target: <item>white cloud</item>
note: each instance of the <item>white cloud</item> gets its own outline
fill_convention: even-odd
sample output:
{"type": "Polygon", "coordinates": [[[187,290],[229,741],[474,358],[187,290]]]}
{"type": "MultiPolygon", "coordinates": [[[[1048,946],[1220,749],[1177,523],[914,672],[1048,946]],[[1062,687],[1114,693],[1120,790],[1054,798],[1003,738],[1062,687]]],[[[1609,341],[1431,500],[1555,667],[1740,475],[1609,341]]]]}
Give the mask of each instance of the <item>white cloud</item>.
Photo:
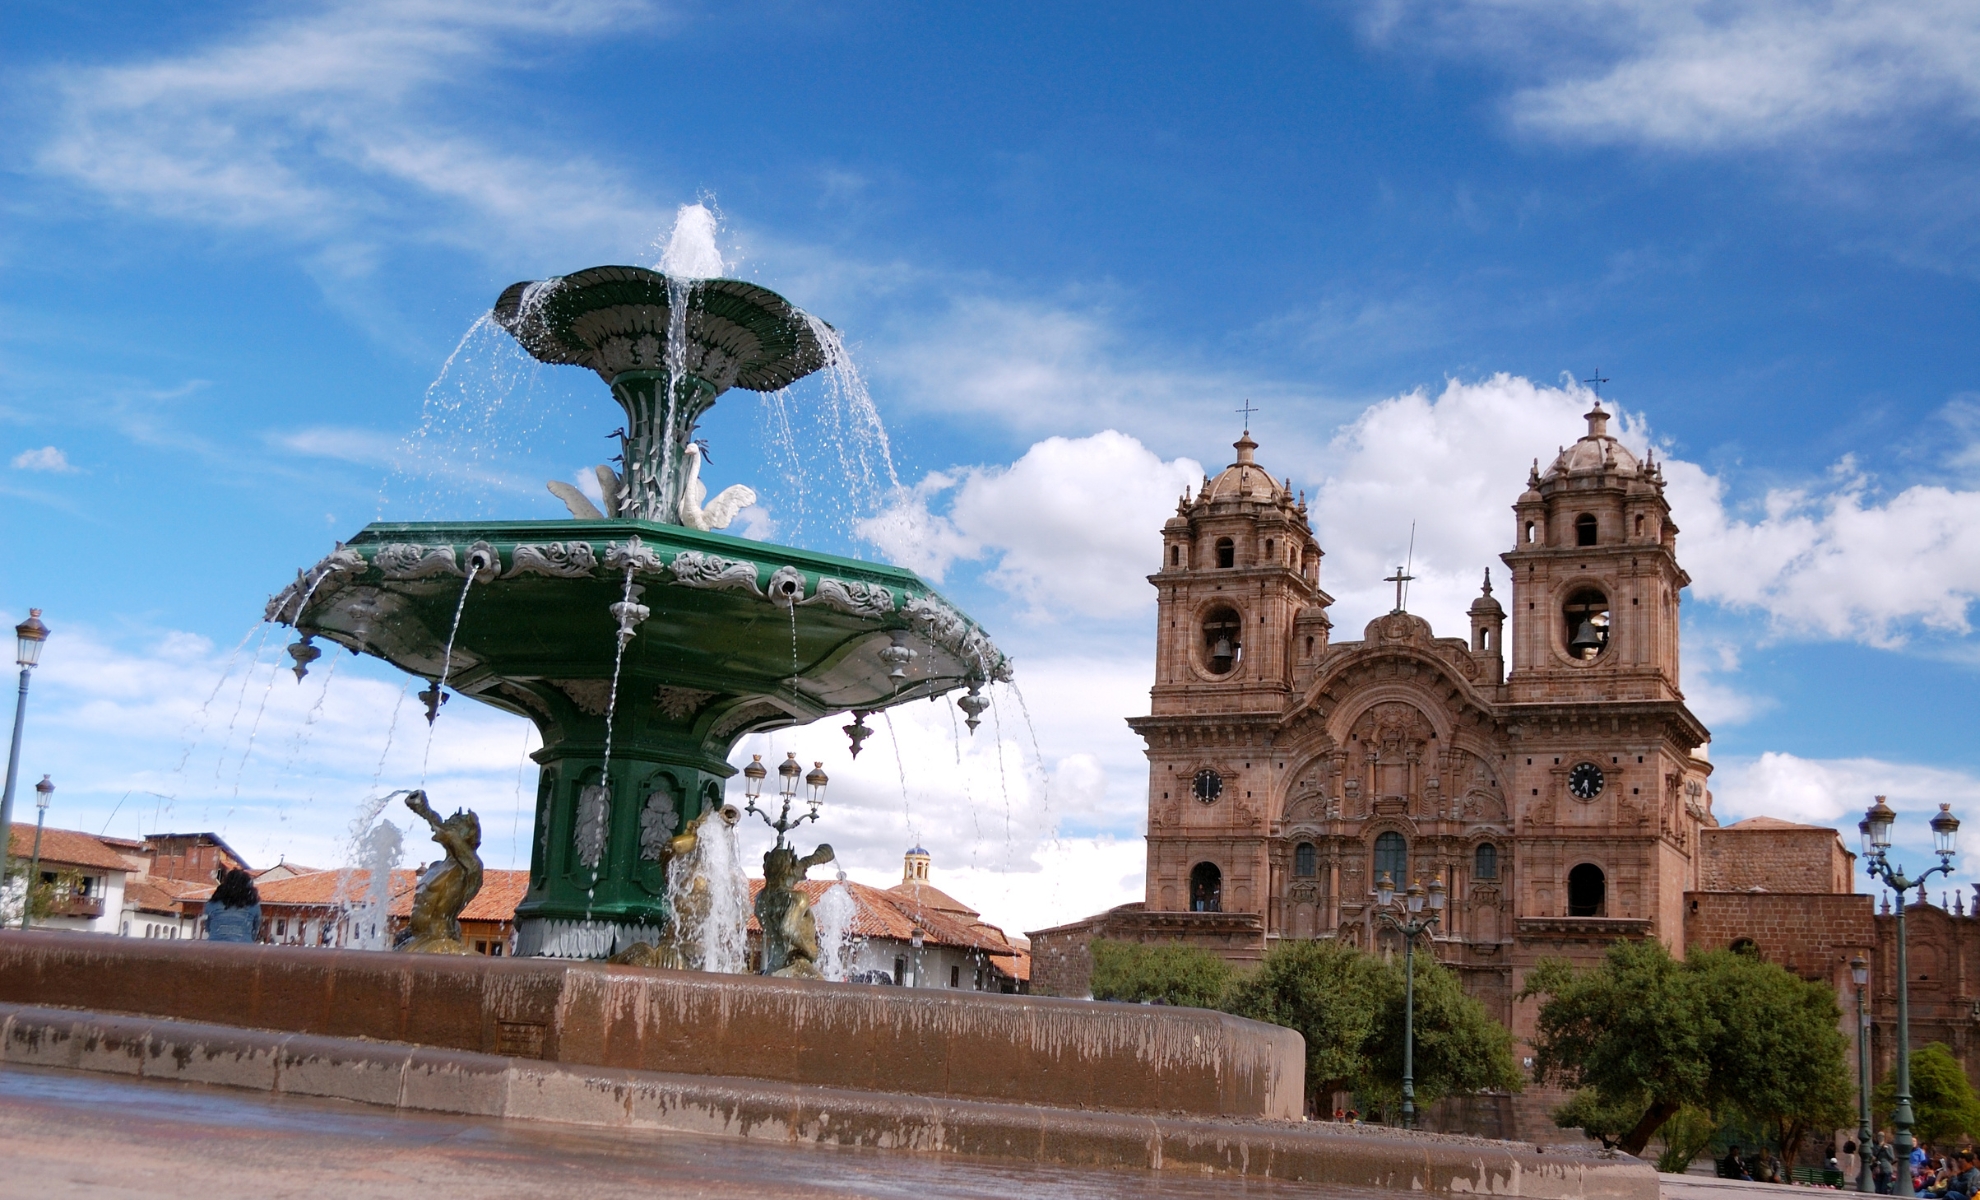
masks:
{"type": "MultiPolygon", "coordinates": [[[[1205,397],[1228,397],[1225,410],[1235,410],[1247,396],[1292,438],[1300,425],[1343,406],[1294,382],[1181,360],[1163,344],[1134,339],[1115,314],[1098,305],[1018,301],[977,295],[956,297],[934,317],[917,305],[912,326],[897,329],[872,374],[891,383],[898,401],[952,419],[986,419],[1028,434],[1133,428],[1142,439],[1163,446],[1199,440],[1205,427],[1205,397]],[[1301,421],[1279,421],[1278,414],[1301,414],[1301,421]]],[[[1212,409],[1214,427],[1237,429],[1235,413],[1218,419],[1212,409]]]]}
{"type": "Polygon", "coordinates": [[[13,458],[10,464],[16,469],[45,472],[68,473],[77,470],[71,464],[62,450],[52,445],[41,448],[24,451],[13,458]]]}
{"type": "Polygon", "coordinates": [[[1393,0],[1371,6],[1370,31],[1378,41],[1423,39],[1454,56],[1485,59],[1514,73],[1542,76],[1511,96],[1510,115],[1523,128],[1569,140],[1602,143],[1634,143],[1682,149],[1729,149],[1789,143],[1820,144],[1850,132],[1872,134],[1926,114],[1948,114],[1968,122],[1980,113],[1980,10],[1962,0],[1733,0],[1602,0],[1570,6],[1538,0],[1450,0],[1428,3],[1393,0]]]}
{"type": "Polygon", "coordinates": [[[349,0],[301,15],[279,18],[183,54],[111,66],[67,68],[52,74],[53,132],[37,158],[41,169],[144,213],[232,227],[262,227],[330,246],[322,263],[333,271],[364,267],[387,214],[416,226],[400,232],[475,248],[489,245],[572,237],[621,245],[658,224],[661,210],[638,199],[614,173],[563,148],[524,153],[512,134],[498,147],[449,122],[447,97],[548,42],[592,38],[654,22],[653,9],[637,0],[564,0],[546,5],[510,0],[349,0]]]}
{"type": "Polygon", "coordinates": [[[1778,631],[1861,641],[1880,646],[1899,646],[1917,629],[1963,635],[1972,631],[1968,614],[1980,591],[1980,493],[1920,484],[1879,502],[1872,481],[1845,459],[1824,487],[1770,490],[1756,519],[1744,522],[1727,510],[1724,481],[1689,463],[1667,463],[1668,491],[1681,532],[1681,554],[1695,580],[1693,591],[1699,598],[1766,613],[1778,631]]]}
{"type": "MultiPolygon", "coordinates": [[[[1335,619],[1340,638],[1358,638],[1362,624],[1394,606],[1393,586],[1381,581],[1408,556],[1412,523],[1416,533],[1409,607],[1439,623],[1458,620],[1477,593],[1485,570],[1514,544],[1512,508],[1536,456],[1544,470],[1558,446],[1584,435],[1592,394],[1574,385],[1554,389],[1503,373],[1470,383],[1451,379],[1434,399],[1422,389],[1376,403],[1337,433],[1326,452],[1327,471],[1312,500],[1312,520],[1324,552],[1322,584],[1336,599],[1335,619]]],[[[1625,413],[1614,431],[1640,452],[1645,448],[1646,427],[1625,413]]],[[[1265,446],[1259,453],[1266,466],[1279,466],[1265,446]]]]}
{"type": "MultiPolygon", "coordinates": [[[[1942,804],[1949,804],[1956,815],[1980,818],[1980,778],[1960,770],[1867,758],[1813,759],[1771,751],[1752,759],[1720,763],[1713,777],[1714,808],[1723,824],[1760,814],[1803,823],[1836,827],[1847,848],[1858,849],[1857,824],[1876,796],[1883,796],[1900,817],[1894,829],[1893,862],[1918,870],[1933,863],[1929,820],[1942,804]]],[[[1959,836],[1960,861],[1949,889],[1980,877],[1974,869],[1973,855],[1980,852],[1980,820],[1967,820],[1959,836]]]]}
{"type": "MultiPolygon", "coordinates": [[[[429,733],[421,704],[395,673],[328,645],[303,681],[295,679],[282,648],[293,636],[281,628],[256,628],[233,653],[221,654],[205,639],[178,631],[158,632],[135,646],[119,646],[84,624],[57,627],[36,674],[20,770],[51,774],[58,786],[50,824],[124,836],[174,829],[214,830],[259,866],[281,857],[315,866],[340,865],[346,823],[365,795],[414,785],[425,775],[437,806],[477,808],[484,820],[484,859],[504,868],[526,860],[534,775],[515,783],[534,733],[524,721],[456,697],[429,733]]],[[[431,856],[423,835],[408,838],[409,857],[431,856]]]]}
{"type": "Polygon", "coordinates": [[[988,578],[1037,612],[1064,612],[1110,618],[1142,611],[1154,597],[1144,577],[1159,564],[1159,531],[1183,491],[1201,481],[1202,465],[1190,459],[1164,461],[1131,436],[1110,430],[1080,439],[1053,437],[1035,444],[1010,467],[974,467],[929,475],[914,490],[900,492],[882,513],[861,523],[858,531],[894,561],[939,580],[955,561],[997,556],[988,578]],[[933,512],[932,501],[949,496],[947,514],[933,512]]]}

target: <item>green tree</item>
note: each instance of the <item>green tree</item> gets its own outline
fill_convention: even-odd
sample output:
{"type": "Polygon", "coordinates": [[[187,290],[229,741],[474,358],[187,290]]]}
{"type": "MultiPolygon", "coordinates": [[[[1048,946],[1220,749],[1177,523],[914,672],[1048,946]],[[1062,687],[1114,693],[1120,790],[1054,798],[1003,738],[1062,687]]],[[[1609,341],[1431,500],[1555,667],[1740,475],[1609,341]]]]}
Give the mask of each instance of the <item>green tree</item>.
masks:
{"type": "Polygon", "coordinates": [[[1689,957],[1685,970],[1694,976],[1716,1032],[1706,1048],[1712,1071],[1710,1098],[1716,1111],[1737,1110],[1773,1134],[1785,1161],[1792,1162],[1808,1133],[1850,1124],[1853,1108],[1851,1079],[1846,1063],[1849,1043],[1839,1027],[1841,1016],[1833,989],[1747,955],[1716,950],[1689,957]]]}
{"type": "Polygon", "coordinates": [[[1556,1121],[1573,1128],[1586,1113],[1599,1112],[1613,1126],[1615,1111],[1640,1103],[1640,1117],[1626,1129],[1584,1127],[1588,1133],[1639,1157],[1658,1128],[1687,1104],[1707,1108],[1711,1073],[1706,1049],[1718,1035],[1717,1020],[1705,1005],[1695,978],[1656,940],[1615,943],[1596,968],[1578,972],[1562,960],[1543,960],[1529,975],[1521,996],[1546,996],[1538,1013],[1534,1077],[1592,1093],[1585,1109],[1570,1105],[1556,1113],[1556,1121]]]}
{"type": "Polygon", "coordinates": [[[1747,955],[1707,951],[1680,963],[1657,941],[1617,943],[1595,968],[1579,972],[1558,961],[1544,963],[1530,975],[1524,994],[1546,996],[1538,1015],[1536,1076],[1587,1090],[1588,1096],[1557,1111],[1555,1119],[1639,1156],[1662,1124],[1688,1106],[1718,1117],[1737,1112],[1773,1134],[1784,1155],[1791,1158],[1811,1130],[1848,1124],[1850,1086],[1834,991],[1747,955]],[[1624,1130],[1626,1114],[1633,1110],[1641,1115],[1624,1130]]]}
{"type": "MultiPolygon", "coordinates": [[[[1402,959],[1383,960],[1336,941],[1284,941],[1268,954],[1258,970],[1234,984],[1224,1006],[1231,1013],[1294,1028],[1305,1038],[1307,1050],[1306,1092],[1310,1101],[1336,1090],[1349,1089],[1389,1106],[1400,1098],[1405,989],[1402,959]]],[[[1418,1102],[1426,1105],[1443,1096],[1495,1088],[1518,1089],[1524,1082],[1513,1059],[1511,1035],[1473,998],[1465,995],[1456,974],[1425,956],[1416,962],[1415,1079],[1418,1102]]]]}
{"type": "Polygon", "coordinates": [[[1683,1174],[1694,1160],[1709,1147],[1719,1127],[1709,1112],[1695,1107],[1687,1106],[1667,1120],[1660,1128],[1657,1136],[1663,1147],[1656,1158],[1656,1169],[1663,1173],[1683,1174]]]}
{"type": "Polygon", "coordinates": [[[1091,992],[1094,999],[1134,1002],[1158,1002],[1175,1005],[1208,1008],[1219,1007],[1236,974],[1222,958],[1196,947],[1175,944],[1147,945],[1101,939],[1090,943],[1092,962],[1091,992]]]}
{"type": "MultiPolygon", "coordinates": [[[[1413,1080],[1417,1105],[1426,1106],[1447,1095],[1472,1093],[1492,1089],[1519,1091],[1525,1081],[1515,1062],[1511,1032],[1492,1018],[1480,1002],[1465,993],[1456,972],[1438,963],[1427,953],[1414,956],[1415,990],[1413,1080]]],[[[1405,1028],[1404,981],[1405,957],[1397,955],[1380,967],[1391,978],[1383,990],[1383,1003],[1367,1044],[1369,1069],[1358,1089],[1388,1104],[1399,1104],[1405,1028]]]]}
{"type": "Polygon", "coordinates": [[[1360,1086],[1369,1076],[1368,1046],[1376,1030],[1379,1013],[1392,999],[1399,1003],[1401,978],[1384,971],[1378,961],[1350,946],[1331,941],[1283,941],[1267,954],[1257,971],[1235,983],[1223,1007],[1234,1014],[1295,1029],[1306,1039],[1306,1090],[1309,1101],[1332,1091],[1360,1086]]]}
{"type": "MultiPolygon", "coordinates": [[[[1962,1066],[1946,1044],[1934,1042],[1914,1050],[1911,1055],[1911,1082],[1915,1137],[1922,1143],[1945,1145],[1961,1139],[1980,1137],[1980,1104],[1962,1066]]],[[[1877,1114],[1886,1115],[1895,1108],[1895,1072],[1889,1073],[1875,1088],[1873,1102],[1877,1114]]]]}

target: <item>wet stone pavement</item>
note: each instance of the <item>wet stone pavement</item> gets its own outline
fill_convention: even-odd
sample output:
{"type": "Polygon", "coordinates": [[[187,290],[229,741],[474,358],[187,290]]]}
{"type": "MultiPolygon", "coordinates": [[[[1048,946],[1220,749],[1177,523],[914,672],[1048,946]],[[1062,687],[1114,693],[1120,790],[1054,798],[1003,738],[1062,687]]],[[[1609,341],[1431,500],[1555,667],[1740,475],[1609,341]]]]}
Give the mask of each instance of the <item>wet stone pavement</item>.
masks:
{"type": "Polygon", "coordinates": [[[333,1195],[430,1200],[444,1196],[505,1197],[581,1195],[585,1197],[838,1198],[1093,1200],[1116,1198],[1334,1197],[1375,1200],[1383,1193],[1163,1172],[1096,1170],[967,1161],[879,1151],[805,1147],[658,1131],[622,1131],[460,1116],[400,1114],[349,1104],[66,1071],[10,1067],[0,1073],[0,1196],[276,1197],[333,1195]]]}

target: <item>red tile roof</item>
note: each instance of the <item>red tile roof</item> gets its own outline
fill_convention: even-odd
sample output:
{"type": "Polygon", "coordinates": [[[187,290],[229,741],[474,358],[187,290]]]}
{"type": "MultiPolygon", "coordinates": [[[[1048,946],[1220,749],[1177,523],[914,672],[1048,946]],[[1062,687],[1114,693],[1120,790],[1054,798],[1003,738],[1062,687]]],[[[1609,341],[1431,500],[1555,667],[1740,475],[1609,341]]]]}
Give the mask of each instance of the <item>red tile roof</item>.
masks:
{"type": "MultiPolygon", "coordinates": [[[[922,932],[924,944],[955,947],[993,954],[1008,954],[1014,949],[996,927],[958,918],[954,913],[910,904],[896,889],[884,890],[848,880],[844,882],[855,903],[851,933],[856,937],[910,941],[917,928],[922,932]]],[[[823,880],[804,880],[798,885],[815,906],[835,882],[823,880]]],[[[750,883],[752,902],[764,883],[753,878],[750,883]]],[[[750,930],[761,932],[753,914],[748,922],[750,930]]],[[[934,889],[924,889],[924,898],[934,889]]]]}
{"type": "MultiPolygon", "coordinates": [[[[256,884],[265,915],[273,908],[327,908],[338,904],[362,902],[371,882],[369,870],[322,871],[256,884]]],[[[528,888],[527,871],[485,869],[481,889],[460,915],[461,920],[510,921],[528,888]]],[[[417,873],[411,870],[394,870],[390,879],[388,912],[395,917],[409,917],[417,886],[417,873]]]]}
{"type": "MultiPolygon", "coordinates": [[[[126,859],[96,836],[85,832],[47,827],[42,830],[40,857],[43,865],[70,866],[103,870],[128,871],[132,869],[126,859]]],[[[36,826],[17,822],[11,826],[8,854],[15,858],[28,859],[34,851],[36,826]]]]}

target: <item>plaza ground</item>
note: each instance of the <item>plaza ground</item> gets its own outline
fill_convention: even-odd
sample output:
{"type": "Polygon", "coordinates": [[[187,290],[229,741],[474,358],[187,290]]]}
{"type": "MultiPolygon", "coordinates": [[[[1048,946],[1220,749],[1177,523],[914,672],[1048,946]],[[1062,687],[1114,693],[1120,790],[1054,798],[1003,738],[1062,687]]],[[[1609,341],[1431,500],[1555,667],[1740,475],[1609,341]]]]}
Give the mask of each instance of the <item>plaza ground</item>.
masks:
{"type": "MultiPolygon", "coordinates": [[[[1076,1171],[1054,1166],[972,1162],[887,1152],[789,1147],[687,1134],[620,1131],[473,1117],[398,1114],[352,1104],[44,1069],[9,1067],[0,1071],[0,1144],[7,1146],[0,1196],[269,1197],[332,1195],[417,1200],[470,1194],[479,1200],[581,1194],[592,1200],[626,1197],[789,1198],[863,1197],[938,1200],[1032,1196],[1082,1200],[1314,1196],[1315,1187],[1278,1182],[1124,1170],[1076,1171]]],[[[1374,1192],[1329,1187],[1327,1196],[1374,1200],[1374,1192]]]]}

